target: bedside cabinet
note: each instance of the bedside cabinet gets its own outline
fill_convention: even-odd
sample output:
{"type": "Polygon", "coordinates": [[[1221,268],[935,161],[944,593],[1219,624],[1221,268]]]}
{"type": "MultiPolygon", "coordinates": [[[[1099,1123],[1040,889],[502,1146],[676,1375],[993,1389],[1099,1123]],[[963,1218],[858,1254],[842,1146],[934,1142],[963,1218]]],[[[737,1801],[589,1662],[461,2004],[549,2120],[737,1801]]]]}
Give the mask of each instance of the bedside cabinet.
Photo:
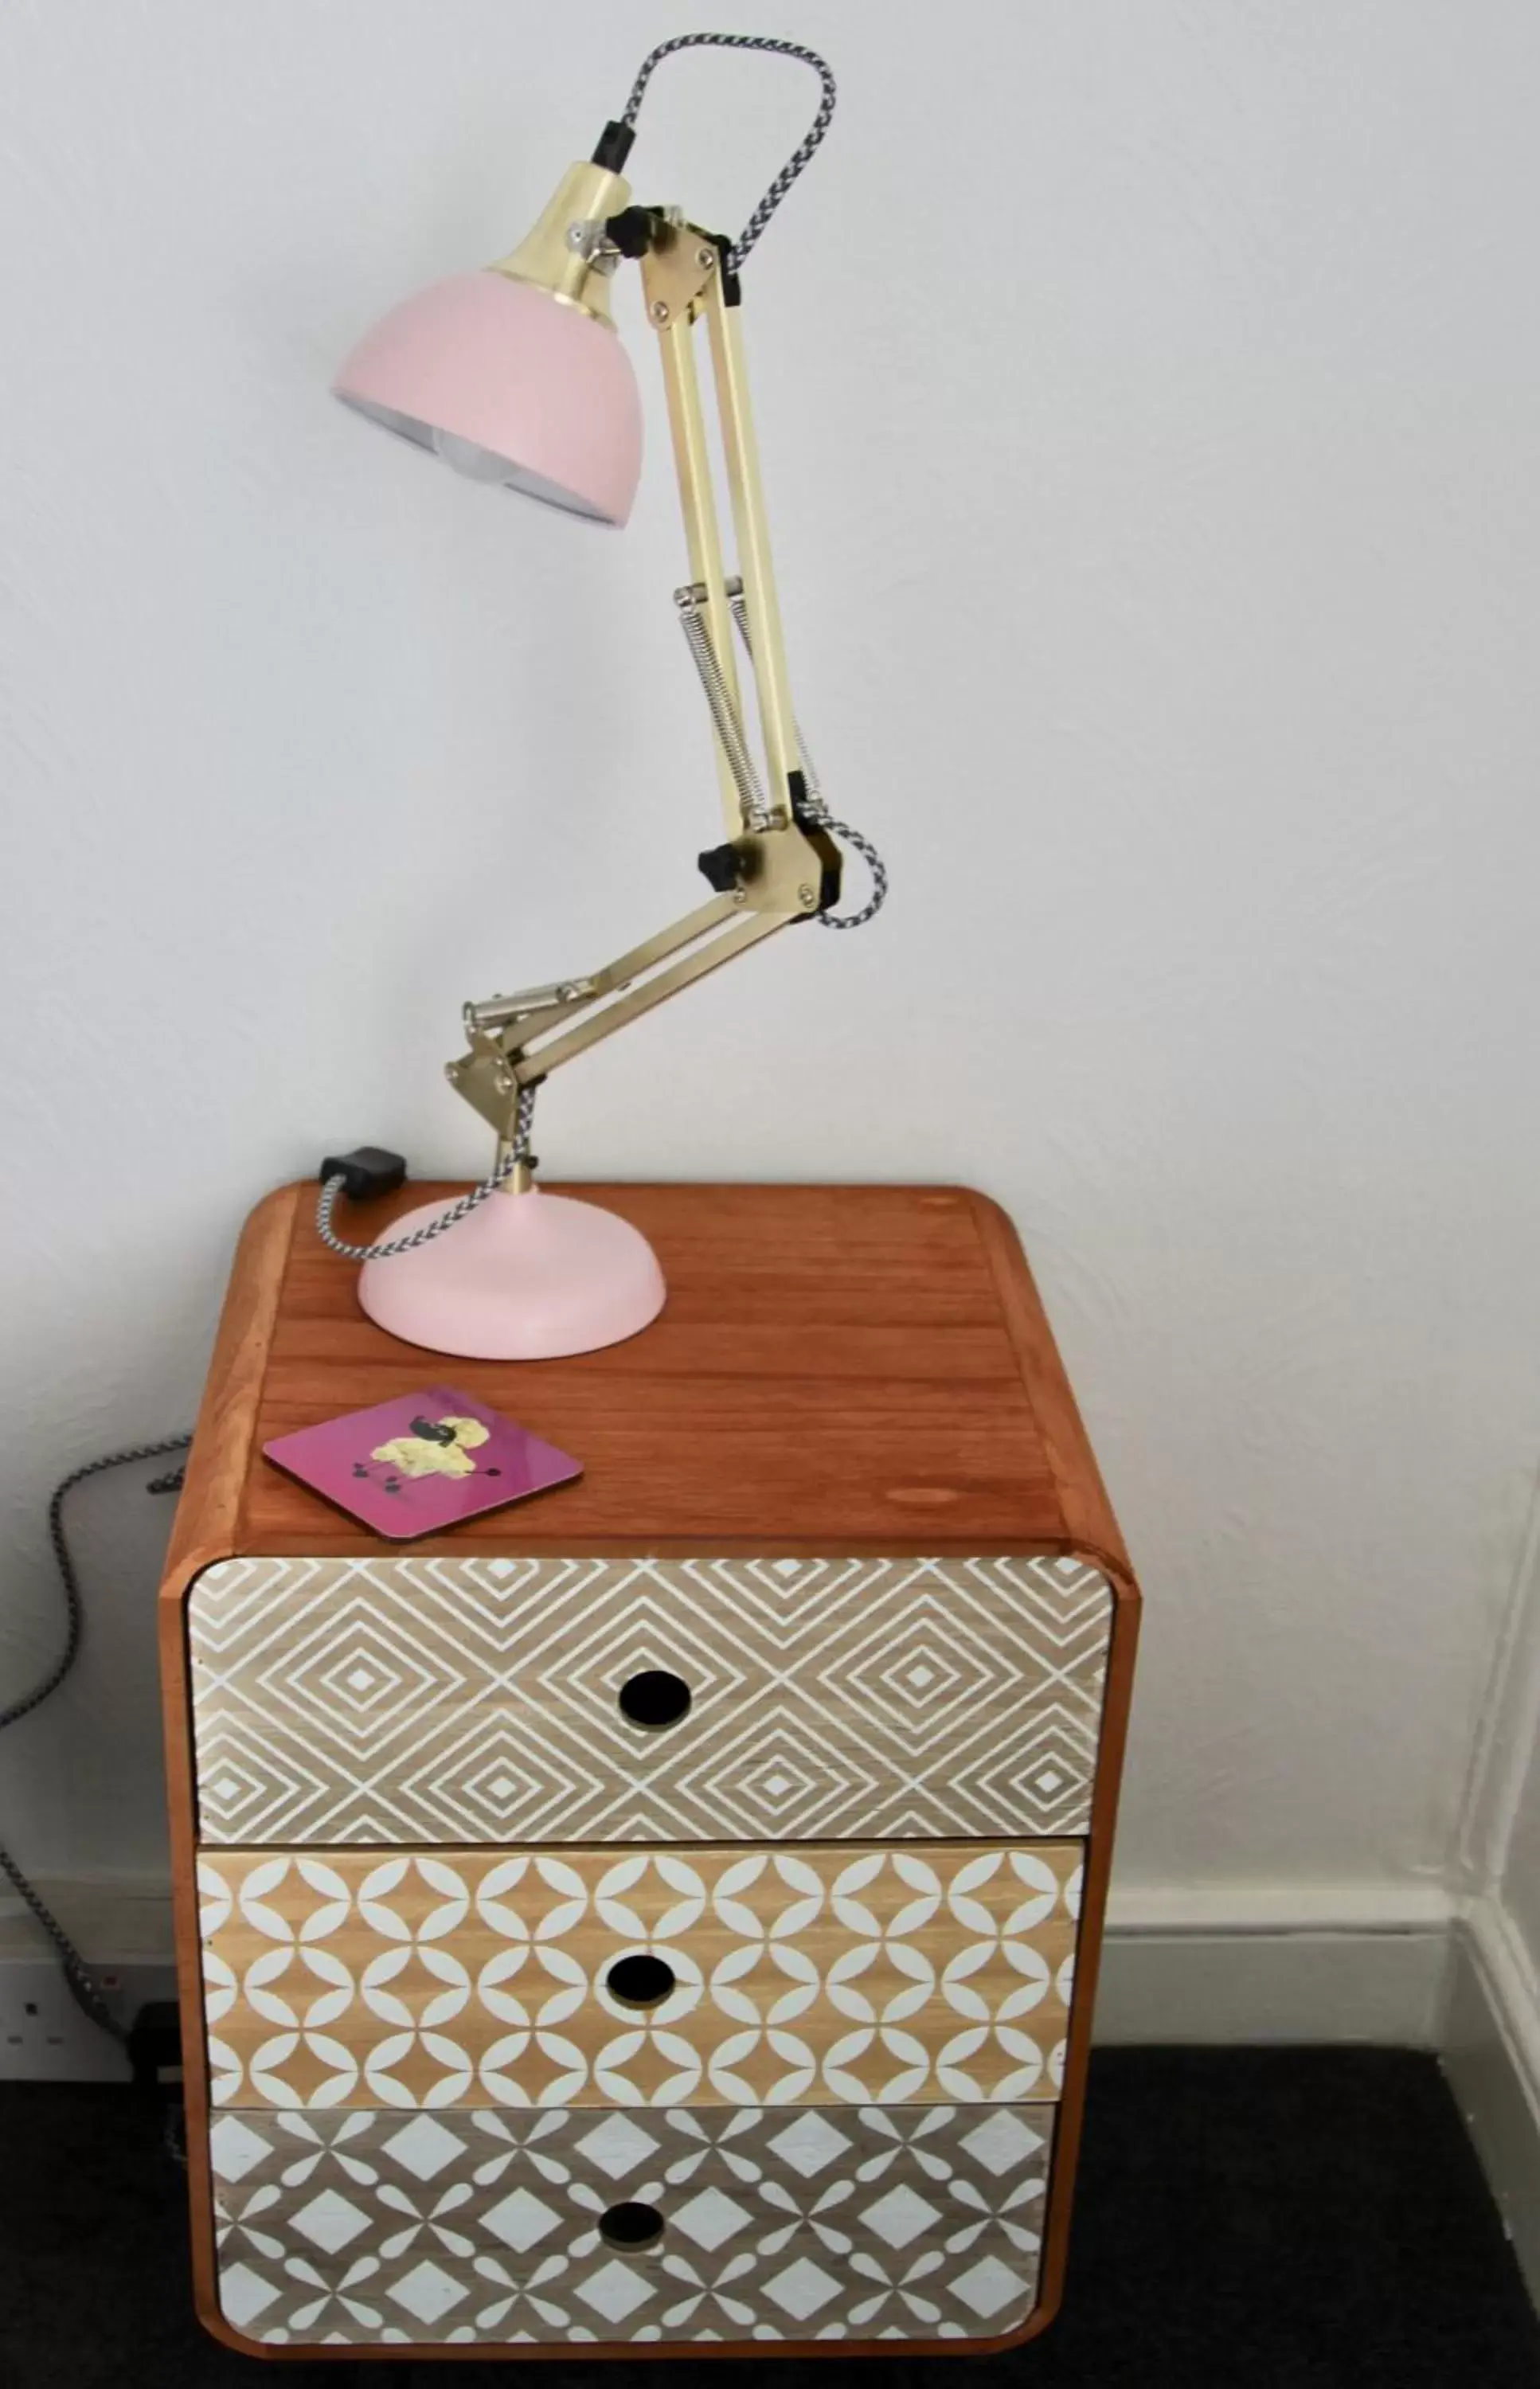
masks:
{"type": "MultiPolygon", "coordinates": [[[[352,1273],[314,1239],[311,1187],[268,1197],[242,1237],[173,1537],[160,1604],[197,2301],[216,2336],[263,2356],[935,2352],[1005,2346],[1044,2326],[1060,2297],[1138,1609],[1130,1569],[1013,1231],[995,1206],[967,1190],[887,1187],[618,1187],[590,1190],[653,1240],[671,1288],[663,1317],[632,1343],[560,1362],[444,1361],[395,1342],[356,1311],[352,1273]],[[582,1459],[583,1479],[419,1544],[384,1544],[262,1461],[265,1440],[439,1378],[462,1386],[582,1459]]],[[[378,1234],[416,1188],[363,1212],[360,1241],[378,1234]]]]}

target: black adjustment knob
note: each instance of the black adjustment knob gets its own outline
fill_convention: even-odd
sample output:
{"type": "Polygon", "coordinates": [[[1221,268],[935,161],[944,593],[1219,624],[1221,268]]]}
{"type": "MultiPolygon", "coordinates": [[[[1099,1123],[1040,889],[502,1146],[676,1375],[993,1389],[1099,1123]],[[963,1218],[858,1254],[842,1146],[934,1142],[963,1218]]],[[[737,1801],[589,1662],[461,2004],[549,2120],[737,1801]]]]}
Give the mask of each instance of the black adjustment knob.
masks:
{"type": "Polygon", "coordinates": [[[605,226],[608,237],[626,258],[637,261],[646,255],[653,245],[656,222],[652,211],[633,205],[607,219],[605,226]]]}
{"type": "Polygon", "coordinates": [[[742,859],[734,844],[729,843],[703,852],[698,856],[698,866],[710,886],[719,893],[732,893],[740,883],[742,859]]]}

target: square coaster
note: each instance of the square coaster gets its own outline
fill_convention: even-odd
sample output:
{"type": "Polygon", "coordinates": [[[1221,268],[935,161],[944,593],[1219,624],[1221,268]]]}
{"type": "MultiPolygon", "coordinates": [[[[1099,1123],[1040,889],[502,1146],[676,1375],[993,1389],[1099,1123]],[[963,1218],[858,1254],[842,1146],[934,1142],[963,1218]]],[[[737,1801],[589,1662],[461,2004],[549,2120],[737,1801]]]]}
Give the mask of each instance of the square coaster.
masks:
{"type": "Polygon", "coordinates": [[[275,1438],[262,1447],[269,1461],[386,1539],[403,1540],[440,1532],[476,1515],[580,1476],[582,1463],[496,1411],[456,1389],[439,1385],[275,1438]]]}

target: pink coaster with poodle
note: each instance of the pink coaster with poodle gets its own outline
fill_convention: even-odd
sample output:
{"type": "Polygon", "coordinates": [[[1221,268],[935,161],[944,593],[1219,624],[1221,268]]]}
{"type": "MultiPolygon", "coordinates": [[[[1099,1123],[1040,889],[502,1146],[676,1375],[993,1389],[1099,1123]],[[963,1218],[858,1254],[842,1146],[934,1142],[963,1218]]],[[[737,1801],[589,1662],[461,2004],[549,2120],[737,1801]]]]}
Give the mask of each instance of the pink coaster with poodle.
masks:
{"type": "Polygon", "coordinates": [[[444,1530],[472,1516],[580,1476],[581,1463],[493,1410],[453,1388],[436,1386],[275,1438],[263,1447],[268,1460],[384,1537],[401,1540],[444,1530]]]}

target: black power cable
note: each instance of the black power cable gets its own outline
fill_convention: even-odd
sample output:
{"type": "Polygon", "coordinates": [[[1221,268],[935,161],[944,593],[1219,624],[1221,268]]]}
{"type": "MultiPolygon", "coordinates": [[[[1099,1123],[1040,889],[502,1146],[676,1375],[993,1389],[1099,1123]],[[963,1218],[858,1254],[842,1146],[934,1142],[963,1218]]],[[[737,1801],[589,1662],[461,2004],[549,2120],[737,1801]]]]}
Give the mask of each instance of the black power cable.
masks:
{"type": "MultiPolygon", "coordinates": [[[[64,1503],[70,1491],[89,1477],[112,1468],[155,1459],[187,1448],[192,1437],[184,1434],[123,1450],[85,1463],[67,1476],[54,1491],[48,1506],[48,1529],[66,1609],[66,1637],[61,1652],[48,1670],[25,1694],[0,1707],[0,1731],[32,1712],[58,1689],[76,1661],[83,1634],[84,1614],[78,1576],[64,1527],[64,1503]]],[[[96,2025],[121,2042],[129,2035],[113,2015],[84,1959],[7,1849],[0,1846],[0,1870],[57,1948],[67,1986],[80,2009],[96,2025]]],[[[180,1489],[185,1473],[180,1467],[150,1481],[146,1490],[158,1493],[180,1489]]]]}

